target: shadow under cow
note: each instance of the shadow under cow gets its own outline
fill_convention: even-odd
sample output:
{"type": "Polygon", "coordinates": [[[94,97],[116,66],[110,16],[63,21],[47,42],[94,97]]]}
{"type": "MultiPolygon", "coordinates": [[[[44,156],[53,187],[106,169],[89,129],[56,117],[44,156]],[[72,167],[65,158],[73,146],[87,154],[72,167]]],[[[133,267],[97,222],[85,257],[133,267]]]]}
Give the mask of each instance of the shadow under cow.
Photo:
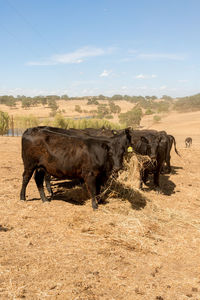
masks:
{"type": "MultiPolygon", "coordinates": [[[[170,174],[160,174],[159,183],[160,181],[160,187],[158,192],[162,193],[161,194],[169,196],[175,193],[175,190],[176,186],[174,182],[170,180],[170,174]]],[[[148,192],[152,190],[156,190],[155,186],[153,184],[153,175],[150,175],[146,183],[143,187],[143,191],[148,192]]]]}
{"type": "Polygon", "coordinates": [[[176,175],[180,174],[179,173],[178,169],[179,170],[184,168],[182,167],[175,166],[171,167],[171,174],[176,175]]]}
{"type": "Polygon", "coordinates": [[[7,227],[0,225],[0,232],[5,232],[9,231],[13,229],[13,227],[7,227]]]}
{"type": "MultiPolygon", "coordinates": [[[[136,210],[140,210],[144,208],[145,207],[147,203],[147,199],[140,191],[130,187],[118,181],[114,181],[110,189],[111,191],[111,197],[116,197],[122,199],[131,203],[131,205],[132,209],[136,210]],[[114,195],[112,195],[113,192],[114,195]]],[[[110,197],[109,195],[108,198],[110,197]]]]}
{"type": "MultiPolygon", "coordinates": [[[[119,198],[130,202],[133,210],[139,210],[145,207],[147,202],[145,198],[140,191],[131,188],[115,180],[112,184],[102,187],[100,195],[97,198],[100,205],[106,205],[111,198],[119,198]]],[[[83,184],[76,186],[70,187],[68,182],[60,182],[53,186],[57,188],[54,192],[53,200],[58,200],[71,203],[75,205],[83,205],[90,199],[90,195],[89,195],[87,190],[85,184],[83,184]]]]}
{"type": "MultiPolygon", "coordinates": [[[[87,202],[86,201],[90,199],[89,195],[86,189],[85,185],[80,186],[68,187],[66,187],[65,183],[60,184],[62,185],[57,184],[57,188],[58,188],[55,192],[54,190],[54,195],[52,200],[58,200],[70,203],[76,205],[83,205],[87,202]]],[[[68,186],[68,184],[66,185],[68,186]]]]}

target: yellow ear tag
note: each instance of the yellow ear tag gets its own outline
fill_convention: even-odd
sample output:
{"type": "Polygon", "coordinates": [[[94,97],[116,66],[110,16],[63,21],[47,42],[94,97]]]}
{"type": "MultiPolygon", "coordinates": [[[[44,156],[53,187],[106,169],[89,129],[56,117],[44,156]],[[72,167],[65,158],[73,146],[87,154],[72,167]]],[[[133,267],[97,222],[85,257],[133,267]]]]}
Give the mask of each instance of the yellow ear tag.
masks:
{"type": "Polygon", "coordinates": [[[134,151],[133,150],[133,149],[130,145],[127,150],[129,153],[134,151]]]}

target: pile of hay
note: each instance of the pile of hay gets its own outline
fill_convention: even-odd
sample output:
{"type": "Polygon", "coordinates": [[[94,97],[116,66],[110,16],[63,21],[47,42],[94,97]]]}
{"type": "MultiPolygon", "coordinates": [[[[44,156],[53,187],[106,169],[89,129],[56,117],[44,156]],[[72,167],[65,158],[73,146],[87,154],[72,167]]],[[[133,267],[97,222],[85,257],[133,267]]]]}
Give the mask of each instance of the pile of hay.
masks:
{"type": "Polygon", "coordinates": [[[123,165],[124,165],[123,169],[119,174],[117,181],[126,186],[128,187],[126,188],[138,189],[140,185],[140,174],[143,169],[147,167],[148,164],[151,164],[151,160],[149,156],[145,156],[137,154],[134,152],[130,153],[128,153],[127,157],[124,158],[124,160],[123,165]]]}
{"type": "MultiPolygon", "coordinates": [[[[116,197],[118,198],[127,199],[132,202],[132,199],[136,198],[136,193],[138,197],[139,192],[140,182],[140,174],[143,169],[146,168],[147,165],[151,164],[151,160],[148,156],[144,156],[134,153],[136,152],[131,152],[124,158],[123,165],[123,169],[119,173],[117,178],[111,177],[107,185],[102,194],[106,195],[108,191],[109,193],[108,198],[116,197]]],[[[139,197],[140,199],[141,201],[141,197],[139,197]]]]}

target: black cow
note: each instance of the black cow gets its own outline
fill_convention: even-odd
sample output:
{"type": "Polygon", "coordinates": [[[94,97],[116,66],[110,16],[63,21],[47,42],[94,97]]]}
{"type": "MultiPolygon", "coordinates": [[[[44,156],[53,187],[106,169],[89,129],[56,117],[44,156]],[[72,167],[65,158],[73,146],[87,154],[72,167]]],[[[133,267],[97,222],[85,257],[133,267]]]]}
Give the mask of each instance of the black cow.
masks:
{"type": "MultiPolygon", "coordinates": [[[[172,148],[173,143],[174,145],[174,149],[176,153],[176,154],[180,156],[180,155],[176,147],[176,141],[174,137],[175,136],[169,135],[167,133],[168,142],[166,154],[165,160],[166,164],[166,173],[171,173],[171,166],[170,161],[171,157],[170,153],[172,148]]],[[[164,174],[164,167],[162,170],[164,174]]]]}
{"type": "MultiPolygon", "coordinates": [[[[74,136],[81,137],[82,139],[83,136],[88,137],[93,137],[100,139],[104,139],[108,137],[112,137],[124,133],[124,129],[120,130],[114,130],[108,129],[104,127],[100,128],[93,128],[77,129],[73,128],[67,129],[60,128],[49,126],[38,126],[38,128],[43,129],[49,130],[55,132],[65,134],[68,136],[74,136]]],[[[44,178],[47,189],[51,196],[51,199],[53,196],[53,191],[50,184],[51,176],[46,172],[45,171],[45,176],[44,178]]],[[[131,131],[130,128],[129,131],[131,131]]],[[[76,182],[78,182],[77,179],[76,182]]]]}
{"type": "MultiPolygon", "coordinates": [[[[73,128],[67,129],[60,128],[49,126],[38,126],[39,129],[44,129],[52,131],[58,133],[67,134],[65,135],[69,136],[86,137],[91,137],[101,139],[103,138],[105,141],[105,137],[112,137],[124,133],[124,130],[114,130],[108,129],[103,126],[102,128],[93,128],[77,129],[73,128]]],[[[51,187],[50,181],[51,179],[51,175],[50,175],[46,172],[45,171],[45,176],[44,178],[47,189],[51,196],[52,199],[53,195],[53,191],[51,187]]],[[[78,182],[77,179],[76,182],[78,182]]]]}
{"type": "Polygon", "coordinates": [[[71,136],[57,131],[49,130],[45,127],[37,127],[27,129],[22,136],[22,156],[24,167],[22,187],[20,195],[20,200],[25,200],[26,187],[35,169],[35,180],[41,197],[43,202],[48,201],[44,193],[43,184],[45,172],[52,176],[62,179],[71,179],[78,178],[83,179],[92,198],[92,205],[93,209],[98,209],[98,204],[95,197],[100,193],[100,187],[107,181],[113,170],[116,174],[122,167],[123,157],[130,143],[130,133],[128,129],[118,136],[115,136],[110,138],[98,139],[80,136],[71,136]]]}
{"type": "Polygon", "coordinates": [[[154,186],[158,191],[159,189],[159,177],[162,166],[166,156],[165,154],[167,150],[167,134],[164,132],[159,132],[155,130],[134,130],[131,132],[132,138],[131,140],[133,149],[138,153],[142,155],[148,155],[151,159],[151,163],[145,164],[142,169],[140,173],[141,179],[140,184],[140,188],[142,188],[143,181],[145,183],[146,183],[148,176],[148,174],[153,173],[154,177],[154,186]]]}
{"type": "Polygon", "coordinates": [[[185,140],[186,149],[187,148],[189,148],[192,144],[192,138],[191,137],[187,137],[185,140]]]}
{"type": "Polygon", "coordinates": [[[152,159],[152,163],[150,165],[149,163],[144,165],[141,171],[141,181],[140,186],[142,189],[142,182],[146,183],[148,176],[148,174],[153,173],[154,183],[156,190],[160,191],[159,184],[159,178],[164,162],[166,162],[168,171],[171,171],[170,160],[170,153],[173,142],[176,152],[179,156],[179,154],[176,148],[176,144],[174,136],[168,135],[165,131],[147,130],[132,130],[132,142],[134,150],[140,154],[147,155],[152,159]]]}
{"type": "Polygon", "coordinates": [[[80,135],[80,134],[98,137],[101,136],[111,137],[124,131],[122,129],[119,133],[118,131],[109,129],[103,127],[101,128],[91,128],[79,129],[71,128],[66,131],[70,131],[73,134],[80,135]]]}

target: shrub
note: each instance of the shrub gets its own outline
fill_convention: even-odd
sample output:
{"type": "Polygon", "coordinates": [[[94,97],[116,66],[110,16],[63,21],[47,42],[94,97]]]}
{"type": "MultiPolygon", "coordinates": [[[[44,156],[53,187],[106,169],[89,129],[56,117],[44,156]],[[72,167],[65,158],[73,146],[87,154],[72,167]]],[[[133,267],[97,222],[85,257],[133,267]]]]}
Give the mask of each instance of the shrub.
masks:
{"type": "Polygon", "coordinates": [[[40,123],[38,118],[32,115],[28,115],[30,116],[19,116],[15,118],[15,126],[16,128],[24,130],[25,129],[30,127],[34,127],[39,125],[39,123],[40,123]]]}
{"type": "Polygon", "coordinates": [[[145,112],[145,115],[152,115],[154,113],[151,109],[147,109],[145,112]]]}
{"type": "Polygon", "coordinates": [[[7,133],[9,128],[9,121],[10,119],[8,113],[1,111],[0,112],[0,135],[3,135],[7,133]]]}
{"type": "Polygon", "coordinates": [[[157,115],[156,114],[153,118],[153,120],[155,123],[159,123],[161,119],[161,117],[157,115]]]}
{"type": "Polygon", "coordinates": [[[81,109],[80,105],[75,105],[75,111],[81,113],[82,113],[82,109],[81,109]]]}

